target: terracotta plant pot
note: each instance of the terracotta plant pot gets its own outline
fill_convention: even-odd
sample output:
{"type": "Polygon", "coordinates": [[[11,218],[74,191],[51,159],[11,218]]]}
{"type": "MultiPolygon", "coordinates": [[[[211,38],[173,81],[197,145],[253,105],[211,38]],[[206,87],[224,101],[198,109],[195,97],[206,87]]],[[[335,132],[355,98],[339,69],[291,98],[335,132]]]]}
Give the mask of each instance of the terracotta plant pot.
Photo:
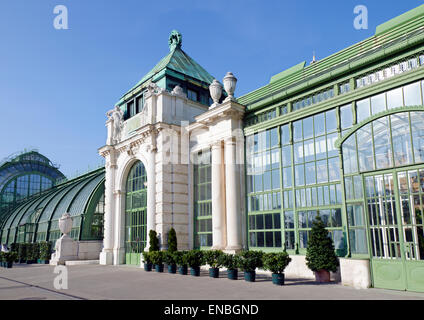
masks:
{"type": "Polygon", "coordinates": [[[330,272],[326,270],[319,270],[314,272],[315,276],[317,282],[322,283],[329,283],[330,281],[330,272]]]}

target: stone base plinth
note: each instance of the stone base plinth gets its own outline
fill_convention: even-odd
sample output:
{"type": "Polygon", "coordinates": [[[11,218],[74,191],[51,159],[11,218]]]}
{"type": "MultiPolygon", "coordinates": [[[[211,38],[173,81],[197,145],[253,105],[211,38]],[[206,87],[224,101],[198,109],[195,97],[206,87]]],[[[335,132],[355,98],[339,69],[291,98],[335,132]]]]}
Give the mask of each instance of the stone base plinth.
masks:
{"type": "Polygon", "coordinates": [[[61,238],[56,241],[55,249],[56,251],[52,255],[50,262],[51,265],[65,265],[66,261],[78,260],[78,243],[68,236],[64,234],[61,238]]]}

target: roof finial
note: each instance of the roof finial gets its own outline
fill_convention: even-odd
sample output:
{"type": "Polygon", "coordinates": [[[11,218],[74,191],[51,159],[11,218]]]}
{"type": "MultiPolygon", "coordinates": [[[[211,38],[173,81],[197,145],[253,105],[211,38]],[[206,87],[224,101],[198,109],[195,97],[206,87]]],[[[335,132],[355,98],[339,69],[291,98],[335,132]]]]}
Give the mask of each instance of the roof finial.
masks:
{"type": "Polygon", "coordinates": [[[175,30],[173,30],[170,35],[169,38],[168,42],[170,50],[171,51],[172,51],[177,47],[181,47],[182,43],[182,35],[179,31],[175,30]]]}

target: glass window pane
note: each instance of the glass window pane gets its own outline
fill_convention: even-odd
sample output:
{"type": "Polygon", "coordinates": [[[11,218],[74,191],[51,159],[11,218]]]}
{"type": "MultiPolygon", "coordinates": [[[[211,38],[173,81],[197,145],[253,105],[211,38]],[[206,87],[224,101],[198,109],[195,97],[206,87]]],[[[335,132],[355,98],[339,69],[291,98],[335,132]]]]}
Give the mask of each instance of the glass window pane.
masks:
{"type": "Polygon", "coordinates": [[[326,132],[328,133],[333,132],[337,130],[337,122],[336,111],[334,108],[333,110],[327,111],[326,114],[326,132]]]}
{"type": "Polygon", "coordinates": [[[302,128],[302,121],[300,120],[293,123],[294,137],[294,141],[299,141],[303,139],[302,128]]]}
{"type": "Polygon", "coordinates": [[[365,100],[358,101],[356,105],[357,113],[357,122],[359,123],[361,122],[370,116],[370,99],[363,99],[365,100]]]}
{"type": "Polygon", "coordinates": [[[303,163],[304,161],[304,157],[303,142],[299,142],[301,143],[296,143],[294,146],[294,156],[295,164],[303,163]]]}
{"type": "Polygon", "coordinates": [[[373,115],[377,114],[386,110],[385,94],[384,93],[373,97],[371,97],[371,107],[372,113],[373,115]]]}
{"type": "Polygon", "coordinates": [[[292,167],[286,167],[288,168],[283,168],[283,186],[284,188],[288,188],[292,187],[292,167]]]}
{"type": "Polygon", "coordinates": [[[305,140],[313,137],[313,118],[311,117],[303,120],[303,127],[304,135],[303,137],[305,140]]]}
{"type": "Polygon", "coordinates": [[[315,162],[311,162],[313,163],[309,163],[305,164],[305,169],[306,185],[309,185],[316,184],[316,177],[315,162]]]}
{"type": "Polygon", "coordinates": [[[399,89],[390,90],[392,91],[387,92],[387,103],[388,109],[391,109],[403,106],[402,88],[397,88],[399,89]]]}
{"type": "Polygon", "coordinates": [[[283,145],[289,144],[290,142],[290,137],[289,126],[287,125],[285,125],[281,127],[281,141],[283,145]]]}
{"type": "Polygon", "coordinates": [[[314,116],[314,128],[316,138],[318,136],[319,136],[323,135],[325,132],[325,116],[323,113],[314,116]]]}
{"type": "Polygon", "coordinates": [[[298,186],[302,186],[305,184],[304,175],[304,165],[299,165],[295,166],[295,185],[298,186]]]}
{"type": "Polygon", "coordinates": [[[415,159],[415,163],[424,162],[424,112],[411,112],[411,129],[413,137],[413,146],[415,159]]]}
{"type": "Polygon", "coordinates": [[[377,169],[382,169],[387,168],[392,166],[392,150],[391,145],[389,128],[388,117],[384,117],[376,120],[373,123],[374,143],[375,147],[375,151],[376,163],[377,169]]]}
{"type": "Polygon", "coordinates": [[[353,123],[352,107],[351,105],[347,105],[340,108],[341,122],[341,126],[342,130],[347,129],[351,127],[353,123]]]}
{"type": "Polygon", "coordinates": [[[292,149],[291,151],[292,146],[290,145],[286,146],[285,145],[282,149],[282,154],[283,166],[290,166],[292,163],[292,149]]]}
{"type": "Polygon", "coordinates": [[[405,106],[409,106],[422,105],[421,100],[420,83],[418,82],[404,87],[404,92],[405,106]]]}
{"type": "Polygon", "coordinates": [[[315,139],[315,145],[316,159],[319,160],[325,159],[327,156],[327,150],[326,137],[324,136],[320,137],[315,139]]]}
{"type": "Polygon", "coordinates": [[[412,163],[413,159],[412,158],[411,138],[410,133],[409,118],[408,113],[401,113],[390,116],[391,121],[393,146],[395,165],[397,166],[412,163]]]}
{"type": "Polygon", "coordinates": [[[328,182],[328,173],[327,164],[327,160],[321,160],[323,161],[318,161],[316,162],[317,178],[317,183],[323,183],[328,182]]]}

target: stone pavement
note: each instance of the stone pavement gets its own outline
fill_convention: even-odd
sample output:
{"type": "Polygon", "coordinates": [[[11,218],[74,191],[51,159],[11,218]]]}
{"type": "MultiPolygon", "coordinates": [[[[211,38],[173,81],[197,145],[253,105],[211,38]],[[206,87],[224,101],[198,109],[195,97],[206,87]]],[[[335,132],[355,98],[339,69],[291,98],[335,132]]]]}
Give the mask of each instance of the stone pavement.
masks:
{"type": "Polygon", "coordinates": [[[359,290],[339,284],[324,284],[318,285],[314,281],[305,279],[286,279],[286,285],[281,287],[272,284],[270,277],[258,274],[256,283],[248,283],[243,280],[243,275],[240,271],[238,282],[226,279],[226,272],[221,272],[219,279],[209,278],[207,270],[202,270],[201,277],[186,276],[166,273],[146,272],[141,268],[130,266],[107,266],[91,265],[67,266],[68,274],[68,289],[56,290],[53,284],[55,278],[59,275],[54,273],[54,267],[46,265],[21,265],[17,264],[11,269],[0,268],[0,299],[5,300],[83,300],[87,299],[102,300],[106,299],[121,300],[266,300],[424,300],[424,293],[417,293],[377,289],[359,290]]]}

